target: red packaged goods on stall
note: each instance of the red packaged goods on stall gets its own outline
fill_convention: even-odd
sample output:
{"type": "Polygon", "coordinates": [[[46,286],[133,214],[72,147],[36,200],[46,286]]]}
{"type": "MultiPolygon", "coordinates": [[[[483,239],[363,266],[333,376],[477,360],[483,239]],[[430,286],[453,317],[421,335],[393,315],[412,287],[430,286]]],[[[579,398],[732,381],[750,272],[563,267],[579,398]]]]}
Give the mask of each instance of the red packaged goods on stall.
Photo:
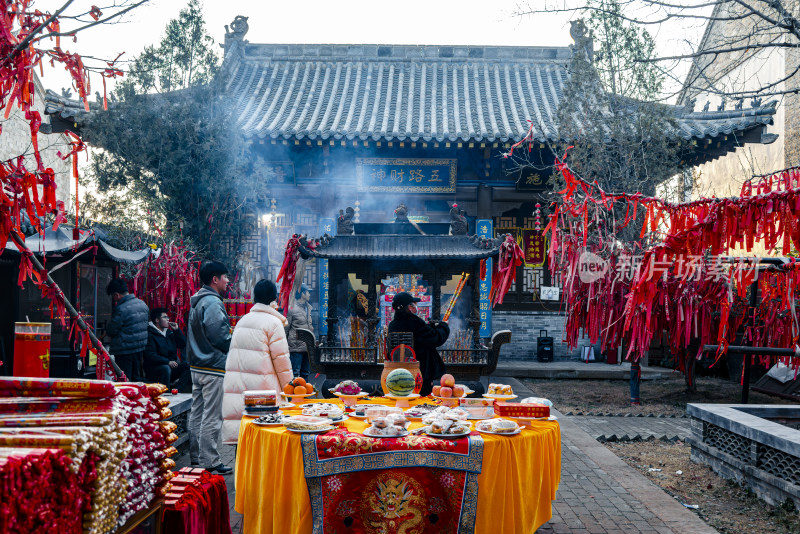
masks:
{"type": "Polygon", "coordinates": [[[502,417],[535,418],[545,418],[550,416],[550,407],[542,404],[530,403],[515,403],[497,402],[495,405],[495,414],[502,417]]]}
{"type": "Polygon", "coordinates": [[[97,380],[28,378],[0,378],[0,397],[18,397],[22,396],[41,397],[66,397],[103,398],[113,396],[115,391],[113,382],[97,380]]]}
{"type": "Polygon", "coordinates": [[[14,358],[13,369],[13,374],[17,376],[45,378],[49,377],[51,323],[34,323],[20,322],[15,324],[14,358]]]}

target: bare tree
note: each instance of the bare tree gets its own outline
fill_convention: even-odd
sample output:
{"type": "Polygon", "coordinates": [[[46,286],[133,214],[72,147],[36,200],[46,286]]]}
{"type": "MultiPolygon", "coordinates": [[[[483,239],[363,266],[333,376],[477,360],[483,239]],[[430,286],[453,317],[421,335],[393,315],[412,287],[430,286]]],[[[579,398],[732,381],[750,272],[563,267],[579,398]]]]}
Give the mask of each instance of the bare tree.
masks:
{"type": "Polygon", "coordinates": [[[800,93],[800,53],[800,2],[795,0],[621,0],[615,3],[620,9],[610,8],[607,2],[592,0],[545,0],[519,5],[515,15],[522,16],[567,13],[577,17],[600,13],[618,18],[629,24],[649,29],[650,33],[669,40],[668,46],[661,46],[653,57],[638,60],[656,65],[672,83],[672,94],[661,95],[665,97],[679,95],[679,100],[687,101],[699,92],[715,95],[723,101],[721,109],[728,103],[740,106],[744,99],[800,93]],[[785,68],[773,69],[769,72],[760,67],[769,57],[785,59],[785,68]]]}

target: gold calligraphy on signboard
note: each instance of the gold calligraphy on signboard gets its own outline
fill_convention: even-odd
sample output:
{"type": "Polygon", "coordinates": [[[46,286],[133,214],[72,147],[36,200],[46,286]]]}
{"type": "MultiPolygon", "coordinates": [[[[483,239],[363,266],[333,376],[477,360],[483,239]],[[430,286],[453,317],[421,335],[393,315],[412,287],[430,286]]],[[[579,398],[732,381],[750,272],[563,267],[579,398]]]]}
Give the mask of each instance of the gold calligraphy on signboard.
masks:
{"type": "Polygon", "coordinates": [[[554,184],[553,175],[544,175],[535,172],[531,172],[528,174],[524,174],[517,180],[517,189],[530,189],[535,190],[552,188],[554,184]]]}
{"type": "Polygon", "coordinates": [[[418,159],[396,158],[356,158],[356,167],[357,183],[360,191],[379,192],[443,193],[455,191],[457,175],[457,159],[418,159]]]}
{"type": "Polygon", "coordinates": [[[274,184],[295,184],[295,176],[294,163],[290,161],[265,161],[260,159],[254,166],[253,171],[254,177],[263,179],[274,184]]]}
{"type": "Polygon", "coordinates": [[[542,235],[540,231],[536,230],[524,230],[523,235],[523,240],[524,262],[526,267],[541,267],[545,262],[547,254],[547,242],[546,237],[542,235]]]}

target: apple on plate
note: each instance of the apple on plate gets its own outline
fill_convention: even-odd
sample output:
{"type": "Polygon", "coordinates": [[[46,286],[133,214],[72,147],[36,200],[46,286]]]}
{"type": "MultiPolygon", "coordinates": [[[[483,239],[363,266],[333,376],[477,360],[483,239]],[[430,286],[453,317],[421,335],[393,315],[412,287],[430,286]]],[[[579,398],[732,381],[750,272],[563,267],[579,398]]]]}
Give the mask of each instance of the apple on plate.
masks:
{"type": "Polygon", "coordinates": [[[442,386],[437,385],[432,387],[432,394],[435,396],[440,397],[441,395],[441,388],[442,386]]]}
{"type": "Polygon", "coordinates": [[[442,397],[446,398],[454,396],[453,395],[453,389],[450,387],[446,387],[442,386],[440,392],[442,397]]]}
{"type": "Polygon", "coordinates": [[[464,391],[463,387],[457,386],[456,386],[452,388],[453,390],[453,396],[459,398],[464,396],[464,391]]]}
{"type": "Polygon", "coordinates": [[[443,387],[453,388],[455,385],[455,380],[452,374],[444,374],[441,378],[440,382],[443,387]]]}

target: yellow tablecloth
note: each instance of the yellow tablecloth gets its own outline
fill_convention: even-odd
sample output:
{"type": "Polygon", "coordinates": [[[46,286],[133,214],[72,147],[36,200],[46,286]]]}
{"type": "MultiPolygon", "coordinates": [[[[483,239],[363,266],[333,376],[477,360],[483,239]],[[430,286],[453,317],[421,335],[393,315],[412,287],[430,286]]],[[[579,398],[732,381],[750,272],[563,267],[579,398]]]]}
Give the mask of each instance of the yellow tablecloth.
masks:
{"type": "MultiPolygon", "coordinates": [[[[556,421],[533,422],[533,427],[524,427],[521,434],[514,436],[481,435],[485,441],[482,470],[478,478],[479,485],[475,534],[515,534],[532,533],[552,517],[551,505],[560,481],[561,461],[560,427],[556,421]]],[[[235,476],[236,489],[235,510],[244,515],[244,532],[256,534],[309,534],[312,530],[312,515],[308,490],[304,476],[300,436],[281,427],[267,427],[249,424],[253,419],[245,415],[240,429],[235,476]]],[[[362,419],[350,418],[343,425],[352,432],[363,432],[368,426],[362,419]]],[[[365,402],[392,405],[389,401],[377,399],[365,402]]],[[[297,414],[300,410],[286,410],[287,415],[297,414]]],[[[420,422],[413,422],[410,429],[422,426],[420,422]]]]}

